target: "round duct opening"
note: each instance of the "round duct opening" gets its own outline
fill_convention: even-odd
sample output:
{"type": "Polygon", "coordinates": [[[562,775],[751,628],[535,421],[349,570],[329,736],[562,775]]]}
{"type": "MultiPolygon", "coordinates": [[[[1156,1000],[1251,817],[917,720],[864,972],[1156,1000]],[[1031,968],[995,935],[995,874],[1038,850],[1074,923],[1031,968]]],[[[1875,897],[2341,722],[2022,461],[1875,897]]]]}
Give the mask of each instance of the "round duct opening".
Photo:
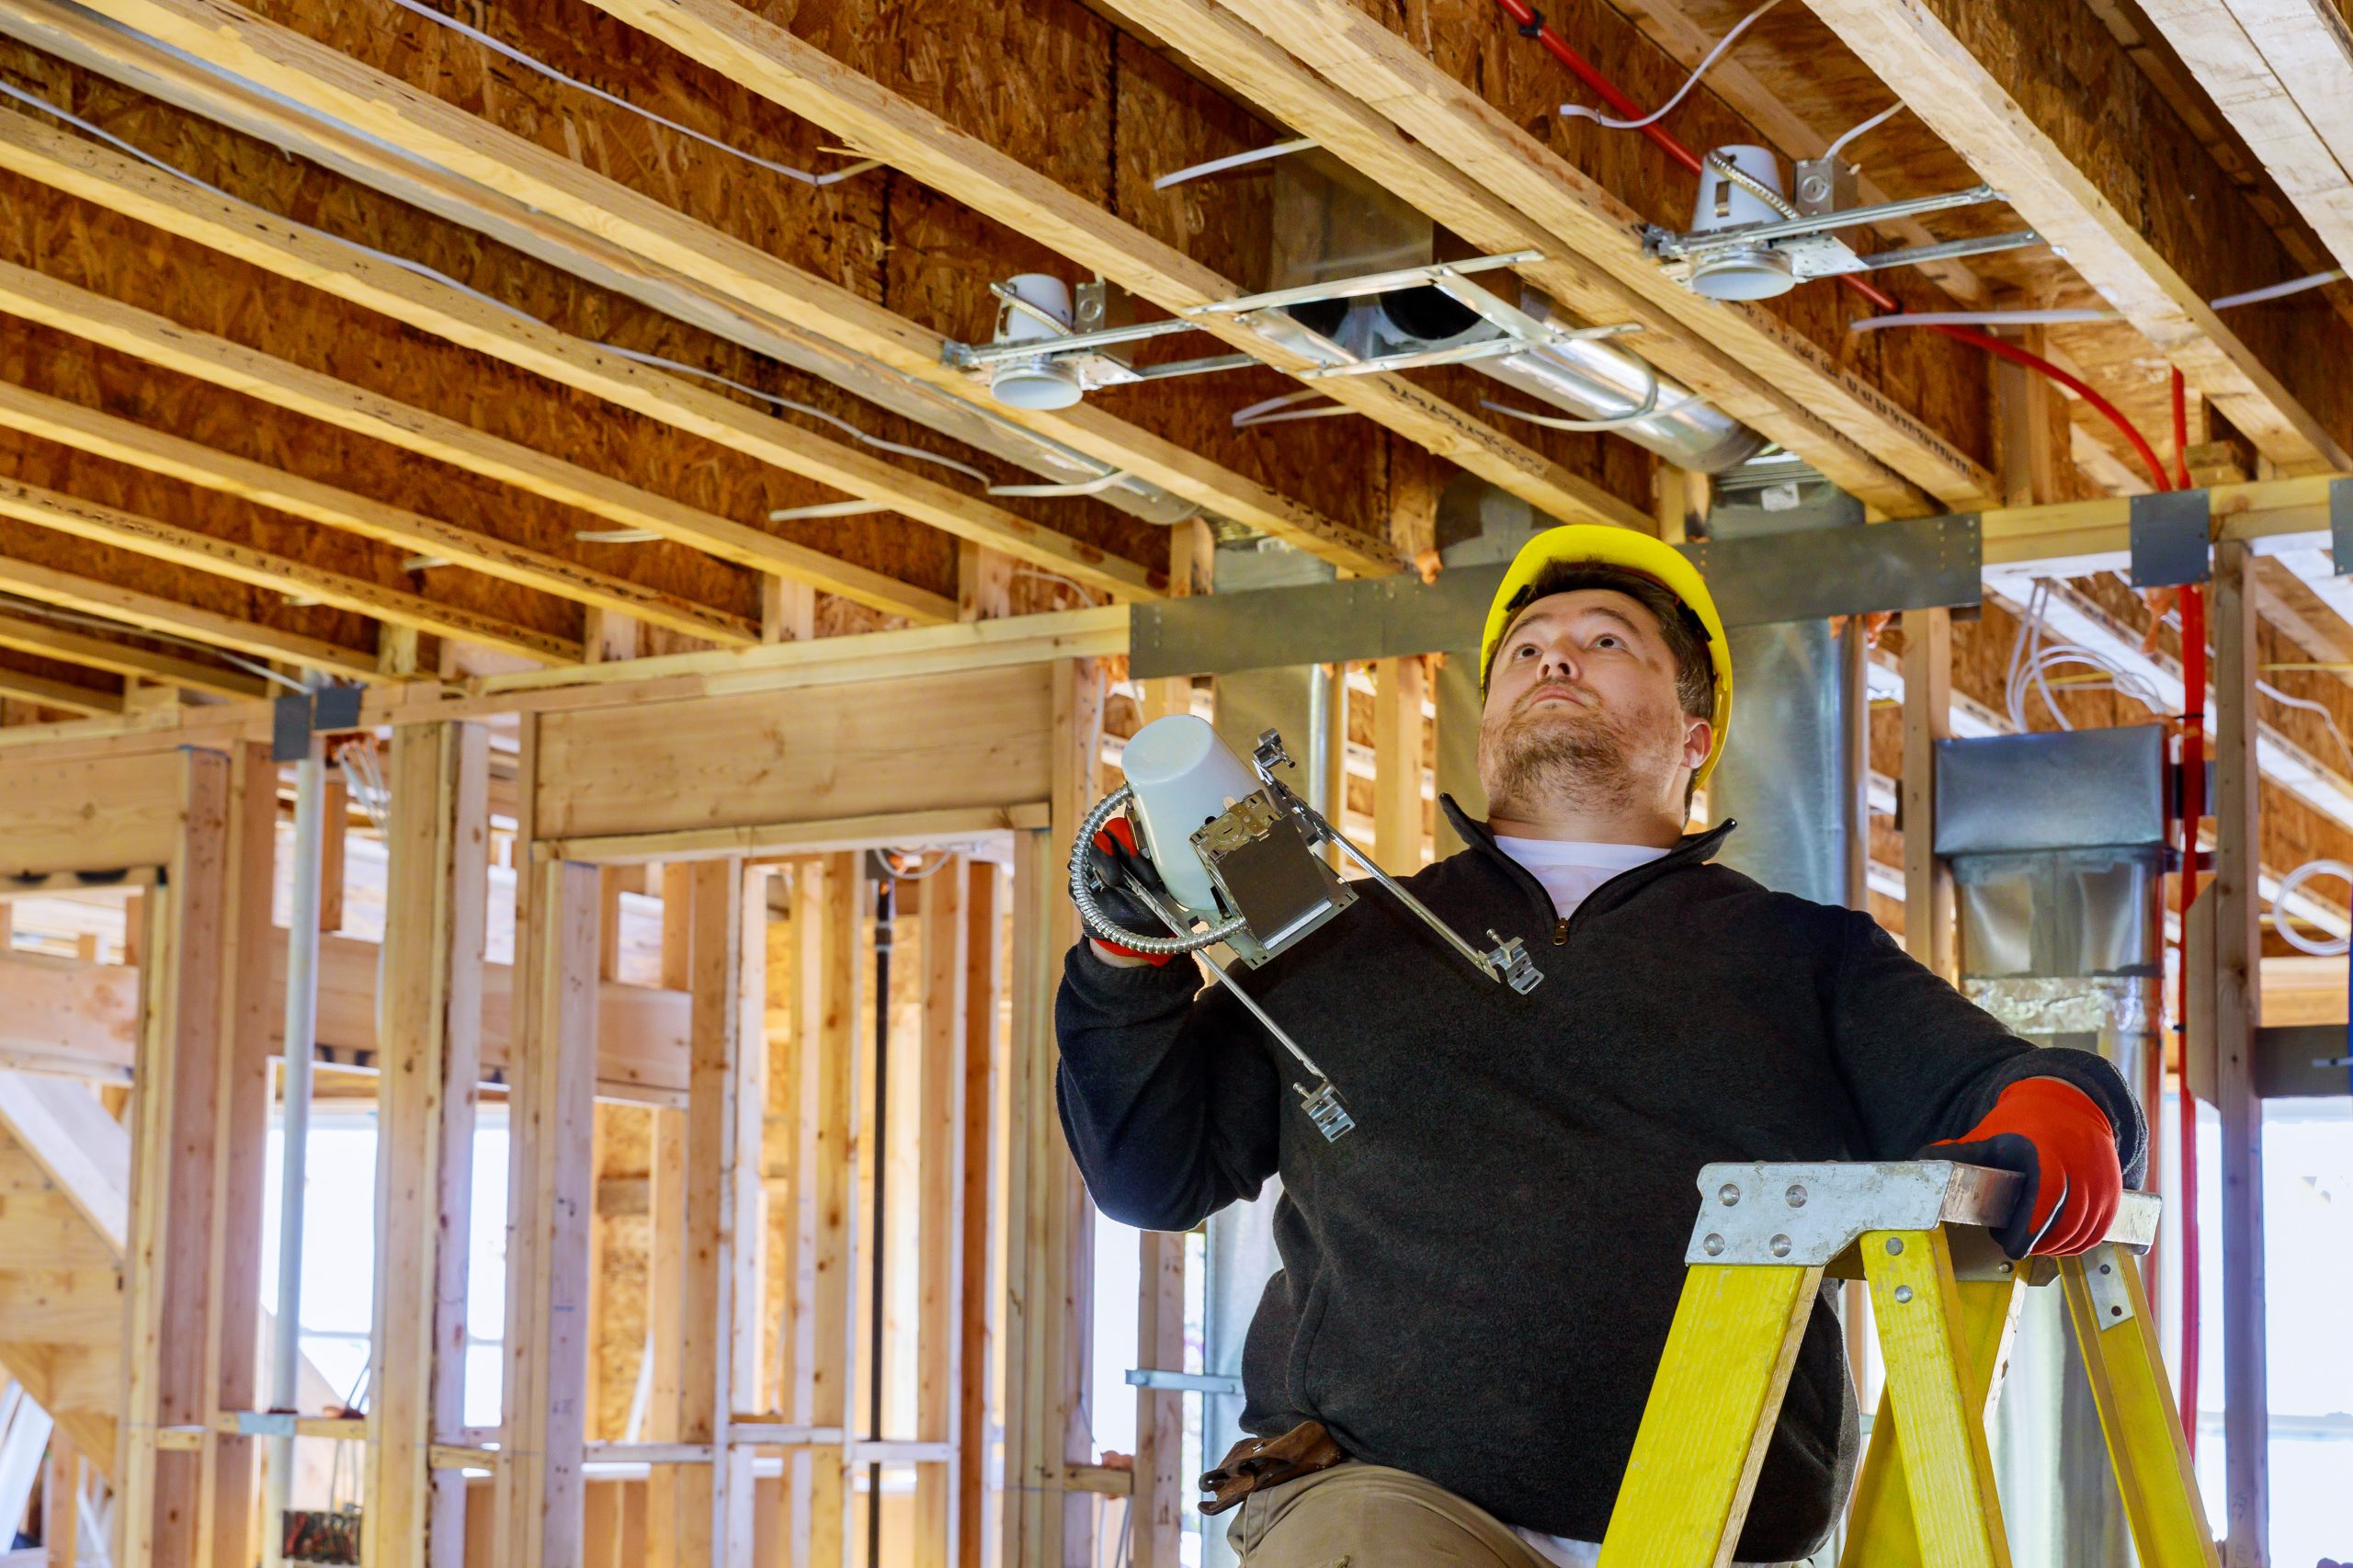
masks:
{"type": "Polygon", "coordinates": [[[1286,313],[1307,329],[1324,337],[1333,337],[1339,330],[1347,313],[1351,301],[1346,299],[1327,299],[1298,302],[1283,307],[1286,313]]]}
{"type": "Polygon", "coordinates": [[[1455,337],[1474,326],[1482,319],[1476,312],[1435,287],[1427,285],[1379,295],[1376,303],[1392,325],[1404,335],[1428,343],[1455,337]]]}

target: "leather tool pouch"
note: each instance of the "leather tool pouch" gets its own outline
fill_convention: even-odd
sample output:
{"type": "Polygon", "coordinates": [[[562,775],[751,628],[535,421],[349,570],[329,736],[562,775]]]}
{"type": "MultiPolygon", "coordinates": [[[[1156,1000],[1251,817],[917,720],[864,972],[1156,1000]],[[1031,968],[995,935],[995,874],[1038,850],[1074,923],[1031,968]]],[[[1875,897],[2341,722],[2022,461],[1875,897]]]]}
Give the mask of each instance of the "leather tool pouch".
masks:
{"type": "Polygon", "coordinates": [[[1202,1515],[1215,1515],[1235,1506],[1253,1492],[1279,1485],[1336,1466],[1347,1457],[1321,1423],[1310,1420],[1271,1438],[1248,1437],[1234,1446],[1218,1466],[1199,1477],[1199,1487],[1209,1494],[1199,1505],[1202,1515]]]}

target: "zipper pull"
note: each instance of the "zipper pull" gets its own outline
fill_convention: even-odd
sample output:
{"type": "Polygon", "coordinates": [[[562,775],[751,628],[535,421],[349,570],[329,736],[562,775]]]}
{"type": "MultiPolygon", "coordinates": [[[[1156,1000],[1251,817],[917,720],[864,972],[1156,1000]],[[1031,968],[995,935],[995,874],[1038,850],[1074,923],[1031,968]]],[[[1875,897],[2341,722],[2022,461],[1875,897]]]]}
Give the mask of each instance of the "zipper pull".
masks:
{"type": "Polygon", "coordinates": [[[1570,923],[1564,918],[1556,918],[1552,934],[1552,941],[1554,945],[1565,945],[1570,923]]]}

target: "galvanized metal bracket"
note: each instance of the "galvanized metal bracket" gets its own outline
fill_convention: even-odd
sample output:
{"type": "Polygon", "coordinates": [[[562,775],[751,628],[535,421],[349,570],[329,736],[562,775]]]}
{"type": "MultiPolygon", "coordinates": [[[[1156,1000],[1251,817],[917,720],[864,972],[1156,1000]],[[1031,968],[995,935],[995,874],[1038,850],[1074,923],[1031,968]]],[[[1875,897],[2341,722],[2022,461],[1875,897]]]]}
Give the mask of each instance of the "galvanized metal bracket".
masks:
{"type": "MultiPolygon", "coordinates": [[[[1699,1175],[1701,1206],[1685,1257],[1688,1264],[1833,1267],[1867,1231],[1927,1231],[1945,1224],[1987,1231],[2005,1222],[2023,1194],[2023,1178],[2012,1172],[1948,1161],[1904,1162],[1710,1164],[1699,1175]]],[[[2161,1203],[2154,1195],[2128,1191],[2106,1241],[2143,1251],[2154,1240],[2161,1203]]],[[[1989,1271],[2005,1275],[2011,1271],[1985,1259],[1989,1271]]]]}
{"type": "Polygon", "coordinates": [[[280,697],[272,704],[272,759],[276,762],[299,762],[308,756],[313,734],[356,729],[360,724],[362,688],[356,686],[329,686],[280,697]]]}
{"type": "Polygon", "coordinates": [[[2200,584],[2211,578],[2211,492],[2200,488],[2133,495],[2129,502],[2129,519],[2131,585],[2138,589],[2200,584]]]}
{"type": "Polygon", "coordinates": [[[2353,478],[2337,478],[2331,481],[2328,489],[2328,504],[2331,540],[2332,571],[2338,576],[2353,574],[2353,478]]]}

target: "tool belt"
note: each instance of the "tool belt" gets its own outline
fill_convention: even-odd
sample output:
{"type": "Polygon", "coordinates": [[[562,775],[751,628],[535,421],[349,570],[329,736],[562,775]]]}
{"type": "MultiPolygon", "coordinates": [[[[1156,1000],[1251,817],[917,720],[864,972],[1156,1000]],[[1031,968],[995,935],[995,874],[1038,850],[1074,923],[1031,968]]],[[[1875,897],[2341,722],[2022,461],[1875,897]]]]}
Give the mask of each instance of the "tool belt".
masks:
{"type": "Polygon", "coordinates": [[[1235,1506],[1253,1492],[1276,1486],[1332,1468],[1348,1458],[1321,1422],[1309,1420],[1273,1438],[1248,1437],[1233,1446],[1218,1466],[1199,1477],[1199,1489],[1211,1494],[1199,1504],[1203,1516],[1215,1515],[1235,1506]]]}

